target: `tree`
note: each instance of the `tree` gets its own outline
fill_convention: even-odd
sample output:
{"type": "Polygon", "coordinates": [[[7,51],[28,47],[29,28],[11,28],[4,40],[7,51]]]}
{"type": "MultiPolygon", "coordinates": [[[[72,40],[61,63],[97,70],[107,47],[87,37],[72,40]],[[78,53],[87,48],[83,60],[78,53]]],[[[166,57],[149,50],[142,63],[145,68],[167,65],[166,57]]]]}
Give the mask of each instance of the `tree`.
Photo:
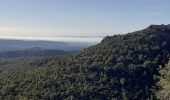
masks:
{"type": "Polygon", "coordinates": [[[161,71],[160,69],[160,74],[159,81],[157,85],[159,86],[159,89],[157,93],[157,97],[162,100],[168,100],[170,97],[170,62],[165,66],[167,67],[164,67],[161,71]]]}

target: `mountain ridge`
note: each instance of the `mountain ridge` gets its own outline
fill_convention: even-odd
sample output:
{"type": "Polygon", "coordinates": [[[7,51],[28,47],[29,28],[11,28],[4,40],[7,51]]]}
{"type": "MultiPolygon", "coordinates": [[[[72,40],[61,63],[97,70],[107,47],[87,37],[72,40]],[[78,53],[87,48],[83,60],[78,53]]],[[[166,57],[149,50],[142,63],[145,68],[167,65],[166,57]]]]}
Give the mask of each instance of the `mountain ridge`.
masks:
{"type": "Polygon", "coordinates": [[[156,99],[154,92],[155,81],[154,76],[159,74],[159,65],[163,65],[168,62],[170,55],[170,43],[167,36],[170,36],[170,25],[152,25],[148,27],[148,28],[123,35],[118,35],[105,37],[99,44],[90,47],[77,54],[69,56],[58,58],[53,59],[48,62],[45,67],[36,69],[28,72],[23,75],[9,76],[0,80],[3,80],[0,86],[0,94],[2,98],[7,98],[10,94],[11,98],[40,99],[80,99],[84,100],[89,99],[108,100],[112,99],[121,100],[128,100],[126,99],[134,100],[151,99],[156,99]]]}

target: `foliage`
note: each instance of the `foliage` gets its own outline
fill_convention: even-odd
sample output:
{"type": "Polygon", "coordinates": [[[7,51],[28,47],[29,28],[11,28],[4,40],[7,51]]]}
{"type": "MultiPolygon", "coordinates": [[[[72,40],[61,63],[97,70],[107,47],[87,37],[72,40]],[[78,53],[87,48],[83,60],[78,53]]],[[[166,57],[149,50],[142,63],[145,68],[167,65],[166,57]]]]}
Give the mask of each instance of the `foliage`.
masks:
{"type": "Polygon", "coordinates": [[[161,71],[160,69],[160,74],[159,81],[157,85],[159,86],[159,90],[157,92],[157,97],[162,100],[168,100],[170,97],[170,62],[165,66],[167,67],[164,67],[161,71]]]}
{"type": "Polygon", "coordinates": [[[20,50],[6,51],[0,52],[0,74],[3,73],[8,73],[8,72],[12,73],[16,73],[22,71],[30,70],[35,68],[44,66],[48,61],[49,60],[56,57],[70,55],[74,53],[75,52],[77,51],[70,51],[54,50],[47,49],[35,48],[31,48],[29,49],[24,50],[20,50]]]}
{"type": "Polygon", "coordinates": [[[42,99],[69,99],[80,99],[85,100],[90,99],[105,100],[109,100],[113,99],[120,100],[124,99],[125,100],[137,100],[156,99],[153,90],[152,90],[155,83],[153,76],[158,74],[158,70],[159,65],[163,65],[167,62],[170,55],[170,25],[152,25],[147,28],[143,30],[130,33],[123,35],[118,35],[105,37],[102,42],[97,45],[90,47],[86,49],[80,53],[70,56],[52,59],[43,67],[38,68],[24,73],[12,75],[1,76],[0,81],[0,93],[1,99],[31,99],[35,100],[42,99]]]}

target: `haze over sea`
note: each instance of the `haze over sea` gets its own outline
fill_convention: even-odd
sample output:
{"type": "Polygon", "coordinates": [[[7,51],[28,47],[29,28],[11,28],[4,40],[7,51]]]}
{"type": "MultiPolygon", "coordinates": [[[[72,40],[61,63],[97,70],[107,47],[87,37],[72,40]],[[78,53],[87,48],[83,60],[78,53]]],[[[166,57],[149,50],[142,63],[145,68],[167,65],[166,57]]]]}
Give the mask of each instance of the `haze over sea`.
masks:
{"type": "Polygon", "coordinates": [[[86,36],[11,36],[5,35],[7,36],[3,35],[5,36],[0,36],[0,39],[4,39],[17,40],[27,40],[40,41],[38,40],[47,41],[56,41],[71,42],[92,42],[97,43],[101,41],[103,37],[86,36]]]}

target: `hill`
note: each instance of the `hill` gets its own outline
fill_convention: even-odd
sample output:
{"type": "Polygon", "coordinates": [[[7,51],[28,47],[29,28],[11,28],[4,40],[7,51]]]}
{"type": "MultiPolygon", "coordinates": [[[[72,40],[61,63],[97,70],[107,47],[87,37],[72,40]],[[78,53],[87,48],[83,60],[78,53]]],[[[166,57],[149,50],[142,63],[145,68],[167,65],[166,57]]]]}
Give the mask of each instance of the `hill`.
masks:
{"type": "Polygon", "coordinates": [[[43,64],[44,66],[45,61],[49,59],[58,57],[65,56],[73,54],[79,51],[70,51],[54,50],[48,50],[40,48],[29,48],[31,49],[23,50],[18,50],[12,51],[0,52],[0,73],[7,73],[11,72],[9,73],[14,73],[22,71],[30,70],[38,67],[42,67],[43,64]]]}
{"type": "Polygon", "coordinates": [[[44,41],[35,41],[19,40],[14,40],[0,39],[0,52],[4,51],[19,50],[23,50],[36,47],[40,48],[49,49],[54,49],[68,51],[82,50],[83,48],[96,44],[94,43],[75,42],[60,42],[44,41]]]}
{"type": "Polygon", "coordinates": [[[22,50],[8,51],[4,52],[0,52],[0,57],[1,59],[14,58],[20,58],[35,57],[46,57],[59,56],[68,55],[74,52],[77,52],[75,51],[69,51],[55,50],[49,50],[51,49],[47,50],[49,49],[35,48],[29,48],[31,49],[22,50]]]}
{"type": "Polygon", "coordinates": [[[12,74],[19,73],[23,73],[27,71],[32,70],[36,68],[42,67],[46,65],[50,59],[53,59],[53,57],[47,57],[49,58],[45,57],[29,57],[27,58],[16,58],[6,59],[4,62],[4,60],[0,62],[0,73],[1,75],[6,74],[12,74]]]}
{"type": "Polygon", "coordinates": [[[42,66],[47,59],[48,59],[64,56],[71,55],[75,53],[76,52],[80,52],[78,51],[69,51],[57,50],[45,49],[37,47],[33,47],[28,49],[22,50],[9,50],[1,52],[0,53],[0,73],[5,73],[3,72],[8,73],[8,72],[15,73],[20,71],[24,71],[29,70],[39,67],[40,67],[39,64],[42,63],[41,68],[42,66]]]}
{"type": "Polygon", "coordinates": [[[88,48],[84,50],[80,53],[70,56],[52,59],[43,67],[30,71],[13,75],[1,75],[0,82],[0,93],[1,99],[32,99],[36,100],[41,99],[50,99],[54,100],[59,99],[69,99],[73,100],[80,99],[85,100],[89,99],[91,100],[95,99],[100,100],[109,100],[113,99],[120,100],[137,100],[156,99],[154,92],[155,81],[154,77],[159,74],[159,65],[163,65],[168,62],[170,55],[170,25],[151,25],[145,29],[123,35],[118,35],[105,37],[102,42],[94,46],[88,48]]]}

